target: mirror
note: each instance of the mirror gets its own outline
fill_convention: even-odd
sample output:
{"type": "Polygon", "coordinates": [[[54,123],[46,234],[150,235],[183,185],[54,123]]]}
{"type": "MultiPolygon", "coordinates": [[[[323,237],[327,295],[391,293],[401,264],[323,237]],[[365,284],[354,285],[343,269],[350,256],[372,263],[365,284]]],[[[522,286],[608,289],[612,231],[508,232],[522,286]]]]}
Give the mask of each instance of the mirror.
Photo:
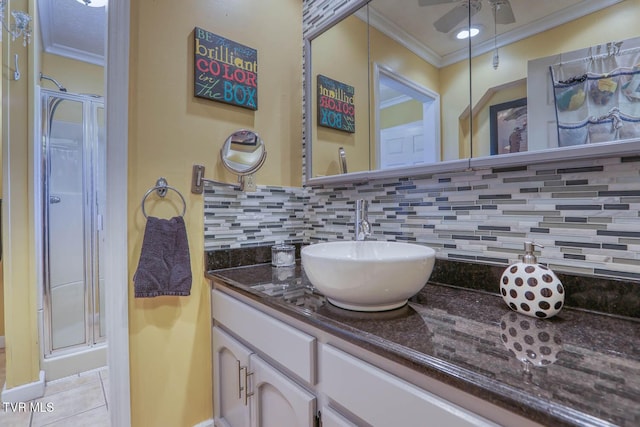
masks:
{"type": "Polygon", "coordinates": [[[368,57],[368,29],[365,12],[365,21],[354,15],[349,16],[312,40],[313,55],[308,76],[308,116],[313,125],[308,134],[314,143],[311,155],[306,160],[311,164],[312,176],[319,177],[334,175],[342,173],[343,158],[348,172],[359,172],[371,170],[370,155],[369,84],[368,57]]]}
{"type": "MultiPolygon", "coordinates": [[[[472,39],[472,54],[471,75],[473,86],[471,105],[474,124],[471,153],[474,158],[500,157],[515,160],[532,153],[560,156],[566,153],[572,156],[577,154],[575,149],[599,143],[614,143],[620,148],[620,141],[629,141],[638,137],[629,132],[634,124],[621,127],[622,132],[615,132],[615,125],[608,115],[615,107],[632,116],[640,116],[640,109],[624,96],[621,86],[639,62],[637,37],[639,33],[632,17],[638,14],[638,1],[597,1],[563,0],[544,2],[534,10],[522,0],[510,0],[506,3],[508,15],[490,7],[489,1],[484,2],[482,9],[471,18],[472,25],[487,30],[472,39]],[[574,90],[579,93],[572,101],[575,105],[568,106],[574,90]],[[591,132],[592,138],[575,138],[576,133],[586,136],[591,132]],[[583,79],[582,82],[570,83],[571,79],[583,79]]],[[[609,153],[616,148],[608,147],[609,153]]]]}
{"type": "Polygon", "coordinates": [[[205,178],[205,167],[202,165],[194,164],[192,170],[192,177],[191,192],[194,194],[202,194],[204,190],[204,184],[207,183],[235,188],[241,191],[247,191],[251,192],[256,191],[257,187],[253,174],[265,163],[267,153],[264,142],[256,132],[250,130],[242,129],[233,133],[228,137],[220,150],[220,157],[224,167],[229,171],[237,175],[239,184],[232,184],[205,178]]]}
{"type": "Polygon", "coordinates": [[[230,135],[226,140],[220,152],[222,162],[225,168],[236,175],[243,176],[252,174],[262,166],[266,158],[266,151],[264,143],[257,133],[249,130],[238,130],[230,135]]]}
{"type": "MultiPolygon", "coordinates": [[[[400,8],[395,0],[371,0],[363,10],[349,16],[349,20],[357,19],[368,24],[368,46],[348,57],[360,59],[357,66],[362,68],[363,52],[368,56],[367,76],[360,72],[358,79],[369,83],[369,152],[343,142],[354,137],[335,130],[337,140],[327,147],[317,122],[316,75],[320,73],[318,52],[323,38],[332,39],[333,52],[340,55],[331,63],[323,65],[322,73],[329,76],[345,69],[346,43],[340,36],[346,32],[347,19],[341,20],[324,32],[309,35],[307,57],[312,64],[307,77],[307,98],[314,109],[308,114],[307,181],[330,175],[337,181],[358,178],[350,172],[376,171],[376,175],[397,176],[428,167],[430,171],[449,170],[494,164],[525,164],[533,158],[568,156],[574,158],[633,151],[635,144],[611,143],[593,145],[597,137],[579,147],[558,143],[557,112],[549,66],[593,55],[606,55],[608,43],[623,41],[623,49],[635,49],[631,39],[638,35],[632,17],[637,16],[638,2],[634,0],[561,0],[537,2],[534,10],[523,0],[405,0],[400,8]],[[477,26],[481,31],[476,37],[459,41],[454,36],[455,30],[477,26]],[[338,148],[344,146],[349,164],[349,174],[340,174],[338,148]],[[512,137],[513,143],[496,143],[497,135],[505,135],[512,137]],[[402,98],[413,106],[399,113],[402,98]],[[395,132],[394,127],[406,128],[406,132],[395,132]],[[369,164],[354,165],[366,158],[369,164]]],[[[606,115],[608,110],[594,109],[592,115],[606,115]]],[[[356,129],[363,122],[356,116],[356,129]]],[[[356,112],[362,109],[357,99],[356,112]]],[[[599,69],[604,75],[611,69],[599,69]]]]}

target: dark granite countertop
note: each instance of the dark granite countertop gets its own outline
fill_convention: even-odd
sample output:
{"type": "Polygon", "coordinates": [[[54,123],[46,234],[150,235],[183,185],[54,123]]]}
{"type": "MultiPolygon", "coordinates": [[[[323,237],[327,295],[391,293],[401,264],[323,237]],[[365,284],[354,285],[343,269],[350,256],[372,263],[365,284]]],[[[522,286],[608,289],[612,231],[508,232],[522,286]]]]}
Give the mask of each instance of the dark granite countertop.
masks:
{"type": "Polygon", "coordinates": [[[567,308],[551,319],[542,320],[529,317],[511,311],[497,294],[432,283],[428,284],[402,308],[381,313],[365,313],[349,311],[333,306],[311,288],[299,265],[290,269],[273,269],[269,264],[218,270],[207,273],[207,277],[218,281],[252,299],[342,338],[414,370],[444,382],[542,424],[552,426],[640,426],[640,321],[567,308]]]}

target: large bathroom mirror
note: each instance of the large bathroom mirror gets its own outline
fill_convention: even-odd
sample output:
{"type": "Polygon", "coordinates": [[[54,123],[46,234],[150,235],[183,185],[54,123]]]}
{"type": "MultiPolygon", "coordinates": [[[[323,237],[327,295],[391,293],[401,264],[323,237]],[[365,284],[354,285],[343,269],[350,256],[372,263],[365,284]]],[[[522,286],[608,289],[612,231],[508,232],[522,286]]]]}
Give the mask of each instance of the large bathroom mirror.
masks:
{"type": "Polygon", "coordinates": [[[623,94],[622,87],[633,85],[638,31],[634,26],[640,11],[640,0],[560,0],[536,2],[535,8],[526,0],[403,0],[372,0],[357,2],[365,5],[325,31],[315,31],[307,38],[307,56],[312,64],[307,73],[307,180],[321,182],[327,175],[335,182],[366,176],[390,176],[428,169],[432,171],[452,170],[476,166],[522,164],[545,159],[575,158],[633,152],[638,149],[638,139],[630,130],[635,126],[636,109],[628,107],[637,101],[623,94]],[[356,134],[319,126],[317,74],[330,77],[347,88],[355,88],[356,134]],[[595,108],[576,108],[580,114],[561,112],[563,86],[575,86],[580,78],[585,79],[581,87],[587,104],[594,104],[595,108]],[[367,98],[369,126],[365,128],[361,95],[365,82],[368,86],[367,98]],[[345,148],[350,174],[340,174],[339,149],[345,148]],[[480,30],[472,39],[456,39],[459,30],[480,30]],[[357,77],[344,74],[347,65],[360,71],[357,77]],[[598,92],[588,90],[600,84],[604,97],[598,101],[598,92]],[[571,135],[576,124],[587,139],[571,135]],[[628,110],[621,116],[612,109],[623,105],[628,110]],[[613,127],[629,123],[625,133],[613,127]],[[354,27],[361,28],[356,37],[352,33],[354,27]],[[591,68],[583,64],[595,62],[599,63],[591,68]],[[357,67],[346,59],[358,61],[357,67]]]}

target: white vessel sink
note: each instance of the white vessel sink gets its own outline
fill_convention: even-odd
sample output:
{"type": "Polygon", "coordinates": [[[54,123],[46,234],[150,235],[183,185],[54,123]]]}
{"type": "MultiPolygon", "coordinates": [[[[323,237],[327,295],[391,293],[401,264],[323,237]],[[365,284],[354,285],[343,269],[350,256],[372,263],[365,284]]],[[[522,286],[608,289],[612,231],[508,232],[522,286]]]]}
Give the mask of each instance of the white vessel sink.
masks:
{"type": "Polygon", "coordinates": [[[435,260],[435,251],[431,248],[415,244],[398,242],[368,241],[340,241],[314,244],[303,248],[301,252],[302,265],[309,280],[331,303],[342,308],[361,311],[382,311],[401,307],[426,284],[431,274],[435,260]]]}

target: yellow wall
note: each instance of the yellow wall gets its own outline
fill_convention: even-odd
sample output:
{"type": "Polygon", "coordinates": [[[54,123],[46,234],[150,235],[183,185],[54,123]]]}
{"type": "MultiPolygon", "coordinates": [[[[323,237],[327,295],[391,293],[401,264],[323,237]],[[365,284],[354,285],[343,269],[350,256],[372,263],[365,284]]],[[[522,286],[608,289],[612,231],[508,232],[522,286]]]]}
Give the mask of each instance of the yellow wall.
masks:
{"type": "MultiPolygon", "coordinates": [[[[490,106],[527,97],[527,91],[526,82],[521,82],[523,83],[497,91],[481,106],[477,106],[477,112],[474,108],[473,131],[473,157],[490,156],[490,106]]],[[[468,127],[468,122],[465,123],[468,127]]]]}
{"type": "MultiPolygon", "coordinates": [[[[0,336],[4,337],[5,333],[4,310],[4,274],[2,268],[2,262],[0,259],[0,336]]],[[[2,194],[2,180],[3,176],[2,159],[2,149],[0,149],[0,194],[2,194]]],[[[2,121],[3,117],[2,110],[2,106],[0,103],[0,131],[2,128],[2,121]]],[[[0,58],[2,58],[2,44],[0,44],[0,58]]],[[[0,99],[2,96],[2,85],[0,85],[0,99]]]]}
{"type": "Polygon", "coordinates": [[[412,99],[383,109],[380,112],[380,129],[384,129],[423,120],[423,105],[421,102],[412,99]]]}
{"type": "MultiPolygon", "coordinates": [[[[71,93],[76,93],[104,95],[104,67],[47,53],[43,53],[42,57],[41,68],[42,73],[56,80],[62,85],[71,93]]],[[[51,82],[43,79],[40,83],[43,88],[57,90],[57,87],[51,82]]]]}
{"type": "MultiPolygon", "coordinates": [[[[6,389],[36,381],[39,374],[39,350],[36,303],[37,295],[33,225],[33,198],[31,187],[33,176],[33,128],[34,106],[32,100],[36,78],[34,70],[39,67],[39,34],[35,32],[30,46],[23,47],[21,41],[11,42],[11,37],[3,37],[2,113],[3,155],[3,265],[5,338],[6,342],[6,389]],[[16,82],[13,78],[15,52],[19,55],[21,79],[16,82]]],[[[7,10],[17,9],[26,11],[34,16],[35,0],[15,0],[8,2],[7,10]]]]}
{"type": "MultiPolygon", "coordinates": [[[[140,198],[162,176],[182,193],[187,202],[186,221],[193,278],[191,296],[135,299],[131,281],[129,299],[132,426],[191,426],[212,417],[212,400],[209,286],[204,277],[203,197],[190,193],[192,164],[205,164],[207,178],[235,182],[235,177],[223,170],[217,154],[227,136],[238,128],[256,129],[265,141],[268,152],[266,163],[256,176],[258,185],[301,186],[302,132],[302,4],[297,0],[272,0],[268,2],[240,0],[179,2],[157,2],[153,0],[132,1],[130,69],[129,188],[129,276],[133,277],[140,254],[145,221],[140,209],[140,198]],[[258,50],[258,110],[254,111],[194,97],[193,67],[194,55],[193,30],[196,26],[258,50]]],[[[165,217],[177,214],[175,208],[169,201],[156,202],[152,196],[144,207],[150,215],[165,217]]]]}
{"type": "Polygon", "coordinates": [[[312,171],[313,177],[340,174],[338,148],[343,147],[347,155],[348,172],[366,171],[370,169],[369,160],[369,93],[367,45],[367,24],[356,17],[352,15],[312,41],[313,58],[311,76],[312,108],[311,119],[314,124],[311,135],[313,149],[312,158],[312,171]],[[319,121],[317,115],[317,74],[319,74],[354,87],[355,123],[355,132],[351,133],[317,125],[319,121]]]}

